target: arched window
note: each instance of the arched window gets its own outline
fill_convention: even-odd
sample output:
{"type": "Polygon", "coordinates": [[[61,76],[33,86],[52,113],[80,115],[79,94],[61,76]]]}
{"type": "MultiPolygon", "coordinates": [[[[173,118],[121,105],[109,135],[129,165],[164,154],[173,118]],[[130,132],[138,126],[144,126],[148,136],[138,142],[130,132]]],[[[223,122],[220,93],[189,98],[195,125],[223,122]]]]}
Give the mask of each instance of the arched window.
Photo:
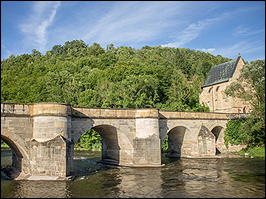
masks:
{"type": "Polygon", "coordinates": [[[216,88],[216,92],[218,92],[220,86],[217,86],[216,88]]]}
{"type": "Polygon", "coordinates": [[[210,93],[213,87],[211,87],[208,92],[210,93]]]}

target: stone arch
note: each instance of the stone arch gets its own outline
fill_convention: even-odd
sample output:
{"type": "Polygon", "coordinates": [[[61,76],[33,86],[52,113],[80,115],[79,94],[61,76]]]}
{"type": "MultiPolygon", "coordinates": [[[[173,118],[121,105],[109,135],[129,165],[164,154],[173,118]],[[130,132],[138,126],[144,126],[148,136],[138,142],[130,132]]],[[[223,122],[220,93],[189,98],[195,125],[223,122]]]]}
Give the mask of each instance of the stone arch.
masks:
{"type": "Polygon", "coordinates": [[[215,142],[216,154],[220,154],[221,153],[220,148],[223,143],[223,136],[220,136],[223,129],[223,127],[221,126],[215,126],[211,131],[215,137],[215,142]]]}
{"type": "Polygon", "coordinates": [[[93,127],[93,124],[89,124],[89,125],[84,126],[81,130],[76,133],[73,138],[73,143],[75,146],[76,143],[83,134],[88,130],[93,127]]]}
{"type": "Polygon", "coordinates": [[[111,159],[117,161],[119,161],[120,157],[119,156],[119,152],[121,148],[119,144],[118,137],[118,133],[116,128],[110,125],[98,125],[92,128],[92,129],[99,133],[102,139],[102,160],[107,159],[111,159]]]}
{"type": "Polygon", "coordinates": [[[1,132],[1,139],[11,148],[12,154],[12,166],[21,172],[28,173],[28,167],[29,157],[27,153],[25,152],[26,148],[24,142],[19,136],[12,132],[6,129],[1,132]]]}
{"type": "Polygon", "coordinates": [[[123,156],[128,156],[132,155],[127,153],[129,152],[127,151],[132,150],[132,143],[129,139],[127,134],[123,132],[119,131],[120,130],[116,127],[112,125],[108,124],[99,124],[95,125],[95,122],[94,124],[90,124],[86,126],[84,126],[76,135],[75,134],[73,139],[74,145],[78,140],[87,130],[92,129],[96,131],[101,137],[102,138],[101,143],[102,141],[102,161],[107,160],[112,160],[112,163],[119,164],[119,163],[121,159],[121,152],[123,156]]]}
{"type": "Polygon", "coordinates": [[[186,132],[188,129],[186,127],[182,126],[177,126],[173,128],[167,133],[168,135],[168,155],[167,153],[166,157],[181,157],[182,153],[182,146],[184,141],[184,137],[186,132]]]}

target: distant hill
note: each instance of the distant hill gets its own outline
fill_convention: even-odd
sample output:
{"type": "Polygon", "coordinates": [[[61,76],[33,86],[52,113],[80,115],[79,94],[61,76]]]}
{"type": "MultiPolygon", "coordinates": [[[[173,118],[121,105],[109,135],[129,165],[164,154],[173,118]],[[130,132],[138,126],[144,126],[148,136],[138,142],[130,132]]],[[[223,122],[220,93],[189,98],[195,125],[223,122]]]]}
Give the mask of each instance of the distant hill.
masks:
{"type": "Polygon", "coordinates": [[[86,44],[81,40],[66,41],[63,46],[56,45],[44,55],[35,49],[32,50],[32,54],[24,54],[17,56],[11,55],[8,59],[1,61],[1,102],[31,103],[46,102],[55,102],[68,103],[74,106],[120,108],[158,108],[162,110],[185,111],[209,111],[206,107],[199,105],[199,94],[201,91],[201,87],[212,66],[231,60],[220,55],[214,56],[209,53],[182,48],[173,48],[157,46],[153,47],[145,46],[137,50],[133,48],[124,46],[115,48],[113,44],[108,45],[106,49],[102,48],[99,44],[95,43],[91,45],[86,44]]]}

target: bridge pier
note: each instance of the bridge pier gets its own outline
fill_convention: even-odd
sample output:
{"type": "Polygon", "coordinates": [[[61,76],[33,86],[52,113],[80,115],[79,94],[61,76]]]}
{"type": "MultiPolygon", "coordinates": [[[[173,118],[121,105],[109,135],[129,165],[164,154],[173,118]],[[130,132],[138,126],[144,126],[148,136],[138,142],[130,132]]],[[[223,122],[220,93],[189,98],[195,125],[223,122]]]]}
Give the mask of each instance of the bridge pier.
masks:
{"type": "Polygon", "coordinates": [[[133,157],[133,162],[134,166],[150,166],[148,167],[154,166],[156,167],[161,166],[161,147],[159,135],[159,110],[157,109],[138,109],[140,110],[136,110],[136,136],[133,140],[133,150],[134,148],[133,157]]]}
{"type": "Polygon", "coordinates": [[[50,103],[41,103],[35,104],[31,107],[31,114],[33,118],[33,136],[30,142],[30,158],[30,173],[33,175],[41,175],[56,176],[65,177],[69,175],[73,172],[73,160],[74,148],[70,138],[71,132],[70,130],[71,126],[71,106],[66,104],[50,103]]]}

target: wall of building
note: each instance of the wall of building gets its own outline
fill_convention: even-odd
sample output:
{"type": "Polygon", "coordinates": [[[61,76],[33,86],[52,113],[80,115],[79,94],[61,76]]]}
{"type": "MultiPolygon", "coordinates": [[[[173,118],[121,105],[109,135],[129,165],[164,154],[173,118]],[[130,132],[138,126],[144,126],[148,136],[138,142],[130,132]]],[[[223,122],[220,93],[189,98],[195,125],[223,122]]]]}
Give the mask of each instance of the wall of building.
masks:
{"type": "Polygon", "coordinates": [[[243,67],[244,63],[242,59],[239,59],[236,69],[233,75],[229,80],[229,81],[218,83],[220,84],[211,85],[203,88],[202,92],[200,93],[199,98],[200,104],[204,103],[205,105],[209,107],[210,111],[210,112],[231,113],[247,113],[251,110],[249,110],[249,105],[241,99],[239,98],[235,98],[229,97],[224,94],[225,89],[233,82],[237,81],[237,79],[239,76],[243,67]],[[244,109],[245,106],[245,111],[244,109]]]}

